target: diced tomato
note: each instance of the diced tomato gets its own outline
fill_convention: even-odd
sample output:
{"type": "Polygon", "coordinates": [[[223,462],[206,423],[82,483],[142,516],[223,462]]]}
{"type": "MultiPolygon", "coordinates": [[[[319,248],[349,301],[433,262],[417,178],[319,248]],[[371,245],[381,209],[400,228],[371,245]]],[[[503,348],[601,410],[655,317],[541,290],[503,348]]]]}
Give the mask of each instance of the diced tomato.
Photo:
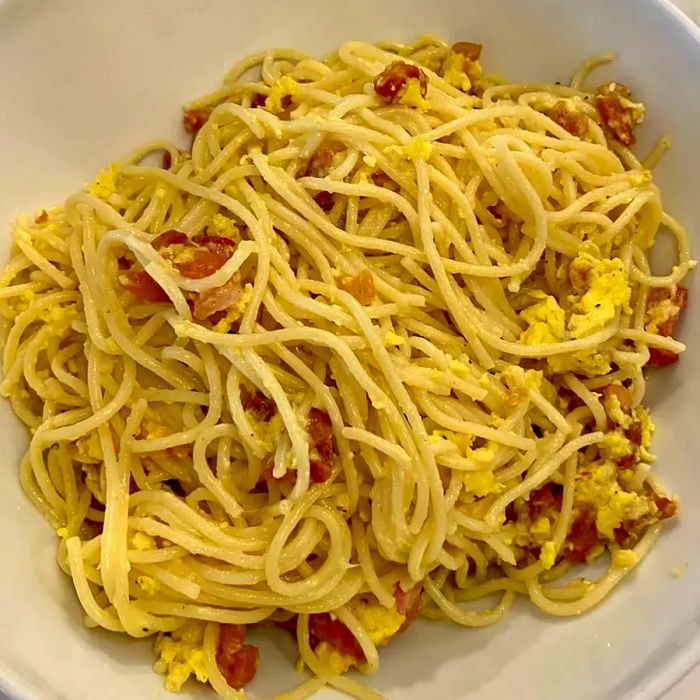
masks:
{"type": "Polygon", "coordinates": [[[207,249],[212,252],[229,257],[233,254],[236,245],[234,241],[226,237],[209,234],[198,234],[193,237],[193,242],[207,249]]]}
{"type": "Polygon", "coordinates": [[[528,504],[530,518],[533,523],[540,517],[548,512],[554,511],[558,512],[561,508],[562,501],[563,487],[559,484],[549,482],[530,493],[528,504]]]}
{"type": "Polygon", "coordinates": [[[427,93],[428,83],[427,75],[418,67],[401,61],[395,61],[388,66],[383,72],[376,76],[374,83],[374,89],[376,94],[386,103],[394,103],[398,101],[405,91],[407,84],[410,79],[417,79],[419,83],[420,96],[425,97],[427,93]]]}
{"type": "Polygon", "coordinates": [[[214,252],[205,248],[201,248],[196,251],[192,260],[183,262],[176,262],[175,265],[178,269],[181,275],[190,279],[200,279],[209,276],[221,268],[229,258],[229,256],[214,252]]]}
{"type": "Polygon", "coordinates": [[[364,661],[365,657],[360,644],[347,627],[339,620],[331,618],[330,614],[326,613],[310,614],[309,621],[309,627],[310,635],[318,642],[324,641],[341,653],[354,657],[357,661],[364,661]]]}
{"type": "Polygon", "coordinates": [[[352,277],[348,277],[340,278],[337,282],[339,288],[351,294],[357,301],[363,305],[369,305],[375,297],[376,293],[373,276],[370,270],[366,269],[352,277]]]}
{"type": "Polygon", "coordinates": [[[167,294],[153,278],[144,270],[130,270],[119,275],[119,280],[122,286],[137,297],[144,301],[151,302],[168,302],[169,298],[167,294]]]}
{"type": "Polygon", "coordinates": [[[324,461],[310,460],[310,479],[311,483],[316,484],[323,483],[330,478],[332,471],[331,465],[324,461]]]}
{"type": "Polygon", "coordinates": [[[186,111],[183,118],[183,121],[185,128],[188,132],[195,133],[199,131],[210,117],[212,110],[211,108],[200,108],[186,111]]]}
{"type": "Polygon", "coordinates": [[[334,197],[332,193],[327,191],[319,191],[313,198],[316,203],[324,212],[328,212],[332,210],[335,202],[334,197]]]}
{"type": "Polygon", "coordinates": [[[225,314],[234,304],[240,300],[243,290],[239,276],[235,273],[228,282],[221,286],[201,293],[197,296],[194,303],[193,314],[196,320],[201,320],[208,319],[212,322],[216,322],[213,317],[221,314],[225,314]]]}
{"type": "Polygon", "coordinates": [[[188,243],[189,239],[186,233],[172,229],[164,232],[155,237],[151,242],[151,245],[157,250],[173,245],[180,245],[188,243]]]}
{"type": "Polygon", "coordinates": [[[679,354],[670,350],[661,348],[649,347],[650,357],[647,363],[648,366],[661,367],[667,366],[676,363],[679,359],[679,354]]]}
{"type": "Polygon", "coordinates": [[[260,391],[257,391],[245,397],[243,402],[243,406],[245,410],[250,412],[260,421],[268,422],[275,414],[277,410],[275,402],[260,391]]]}
{"type": "Polygon", "coordinates": [[[417,585],[405,592],[397,582],[395,589],[394,596],[396,602],[397,612],[407,618],[399,631],[405,630],[408,626],[417,616],[419,612],[421,604],[421,597],[422,587],[417,585]]]}

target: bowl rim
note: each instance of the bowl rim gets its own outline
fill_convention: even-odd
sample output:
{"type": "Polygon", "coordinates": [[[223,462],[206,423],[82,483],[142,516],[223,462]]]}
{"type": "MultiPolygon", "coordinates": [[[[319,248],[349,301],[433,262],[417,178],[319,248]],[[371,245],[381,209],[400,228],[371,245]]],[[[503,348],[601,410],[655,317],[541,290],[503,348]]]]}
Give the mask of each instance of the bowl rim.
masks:
{"type": "MultiPolygon", "coordinates": [[[[675,652],[657,666],[652,675],[638,680],[634,687],[623,695],[619,700],[660,700],[696,668],[700,666],[700,625],[697,626],[690,643],[675,652]]],[[[44,700],[29,679],[23,678],[21,674],[9,667],[4,660],[0,658],[0,700],[44,700]]],[[[637,0],[641,12],[645,4],[656,9],[681,31],[687,33],[694,41],[700,52],[700,26],[671,0],[637,0]]],[[[0,0],[0,5],[4,4],[8,0],[0,0]]]]}

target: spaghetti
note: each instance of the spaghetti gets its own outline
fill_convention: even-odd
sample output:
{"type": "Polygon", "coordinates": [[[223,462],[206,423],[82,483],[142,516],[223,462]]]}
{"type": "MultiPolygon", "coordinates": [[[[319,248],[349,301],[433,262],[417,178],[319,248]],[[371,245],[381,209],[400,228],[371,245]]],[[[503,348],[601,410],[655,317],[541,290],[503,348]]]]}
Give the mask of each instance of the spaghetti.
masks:
{"type": "Polygon", "coordinates": [[[61,206],[16,221],[13,254],[1,278],[0,307],[5,326],[2,391],[32,434],[21,468],[22,487],[60,535],[59,562],[73,582],[89,624],[137,637],[156,635],[156,668],[175,691],[192,675],[226,698],[241,698],[258,665],[258,649],[244,641],[247,625],[274,623],[296,634],[301,662],[314,676],[283,698],[304,698],[327,684],[363,699],[377,694],[342,674],[351,668],[377,671],[378,649],[420,614],[474,628],[502,620],[519,594],[552,615],[578,615],[600,602],[650,549],[662,520],[676,513],[677,501],[664,495],[650,472],[652,422],[643,403],[646,367],[674,363],[684,346],[672,337],[688,295],[681,281],[693,265],[685,230],[664,210],[651,174],[628,149],[644,110],[618,82],[591,91],[584,86],[598,58],[578,71],[571,85],[511,84],[481,73],[480,45],[424,37],[410,45],[349,42],[320,62],[298,51],[268,50],[234,65],[219,89],[187,106],[184,125],[195,134],[190,152],[158,140],[111,165],[61,206]],[[661,228],[676,238],[678,259],[669,275],[654,276],[647,257],[661,228]],[[575,566],[601,557],[610,560],[605,574],[595,582],[574,577],[575,566]],[[494,594],[500,599],[487,611],[468,605],[494,594]]]}

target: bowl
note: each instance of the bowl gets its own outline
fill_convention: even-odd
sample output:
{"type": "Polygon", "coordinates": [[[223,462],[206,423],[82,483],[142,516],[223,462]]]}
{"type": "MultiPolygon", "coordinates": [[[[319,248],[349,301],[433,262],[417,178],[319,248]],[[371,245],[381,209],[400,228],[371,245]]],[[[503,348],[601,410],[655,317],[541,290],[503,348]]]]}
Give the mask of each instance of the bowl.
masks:
{"type": "MultiPolygon", "coordinates": [[[[239,2],[208,0],[136,0],[106,1],[0,0],[0,219],[4,232],[2,254],[9,248],[9,221],[20,212],[59,202],[93,176],[99,167],[154,136],[180,138],[181,103],[216,86],[233,60],[257,48],[284,45],[319,54],[350,38],[407,40],[425,32],[483,43],[485,65],[515,80],[567,80],[581,60],[609,48],[619,52],[619,61],[600,72],[634,87],[649,109],[638,148],[643,153],[661,133],[671,134],[675,145],[655,171],[667,208],[688,227],[697,248],[700,145],[696,123],[700,110],[700,34],[682,14],[663,0],[588,0],[584,3],[549,0],[436,0],[430,3],[394,0],[318,4],[312,0],[239,2]]],[[[484,630],[468,630],[422,621],[382,652],[380,672],[368,681],[383,694],[403,700],[424,698],[493,700],[517,696],[520,700],[657,698],[700,659],[700,547],[700,481],[692,469],[700,449],[697,404],[700,381],[700,294],[695,284],[680,336],[691,347],[678,364],[652,380],[648,398],[658,427],[655,443],[658,476],[682,499],[682,516],[666,530],[650,555],[601,606],[577,619],[549,619],[523,600],[501,624],[484,630]]],[[[84,628],[70,581],[56,568],[55,535],[18,488],[18,463],[28,438],[4,401],[0,405],[0,429],[5,436],[0,465],[0,527],[4,565],[0,581],[0,690],[14,700],[170,698],[151,666],[150,644],[84,628]]],[[[295,684],[292,643],[274,637],[265,648],[262,670],[252,689],[260,696],[295,684]]],[[[189,697],[213,697],[206,689],[191,689],[189,697]]]]}

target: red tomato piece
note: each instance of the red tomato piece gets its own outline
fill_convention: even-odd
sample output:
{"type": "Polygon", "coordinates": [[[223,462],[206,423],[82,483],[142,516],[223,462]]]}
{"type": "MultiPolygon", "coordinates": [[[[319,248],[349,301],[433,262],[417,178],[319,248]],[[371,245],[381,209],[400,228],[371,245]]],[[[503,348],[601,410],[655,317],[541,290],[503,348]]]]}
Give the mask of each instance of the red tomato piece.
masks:
{"type": "Polygon", "coordinates": [[[549,511],[554,511],[558,512],[561,508],[562,502],[563,486],[549,482],[530,493],[528,504],[529,510],[529,515],[532,522],[536,521],[540,517],[549,511]]]}
{"type": "Polygon", "coordinates": [[[396,602],[397,612],[407,618],[399,630],[403,632],[417,616],[419,612],[421,604],[421,595],[422,589],[420,585],[416,585],[408,591],[404,591],[397,582],[395,589],[394,596],[396,602]]]}
{"type": "Polygon", "coordinates": [[[207,249],[212,252],[229,257],[233,254],[235,247],[235,242],[229,238],[217,235],[209,234],[198,234],[193,237],[193,242],[207,249]]]}
{"type": "Polygon", "coordinates": [[[195,319],[200,320],[208,319],[212,322],[217,322],[213,319],[217,316],[225,315],[227,310],[233,306],[241,297],[243,292],[240,277],[235,273],[230,280],[222,286],[200,293],[195,300],[194,304],[193,313],[195,319]]]}
{"type": "Polygon", "coordinates": [[[571,562],[578,563],[584,562],[587,556],[599,541],[598,530],[597,532],[595,514],[591,508],[584,508],[574,520],[570,528],[568,539],[573,548],[568,552],[567,557],[571,562]]]}

